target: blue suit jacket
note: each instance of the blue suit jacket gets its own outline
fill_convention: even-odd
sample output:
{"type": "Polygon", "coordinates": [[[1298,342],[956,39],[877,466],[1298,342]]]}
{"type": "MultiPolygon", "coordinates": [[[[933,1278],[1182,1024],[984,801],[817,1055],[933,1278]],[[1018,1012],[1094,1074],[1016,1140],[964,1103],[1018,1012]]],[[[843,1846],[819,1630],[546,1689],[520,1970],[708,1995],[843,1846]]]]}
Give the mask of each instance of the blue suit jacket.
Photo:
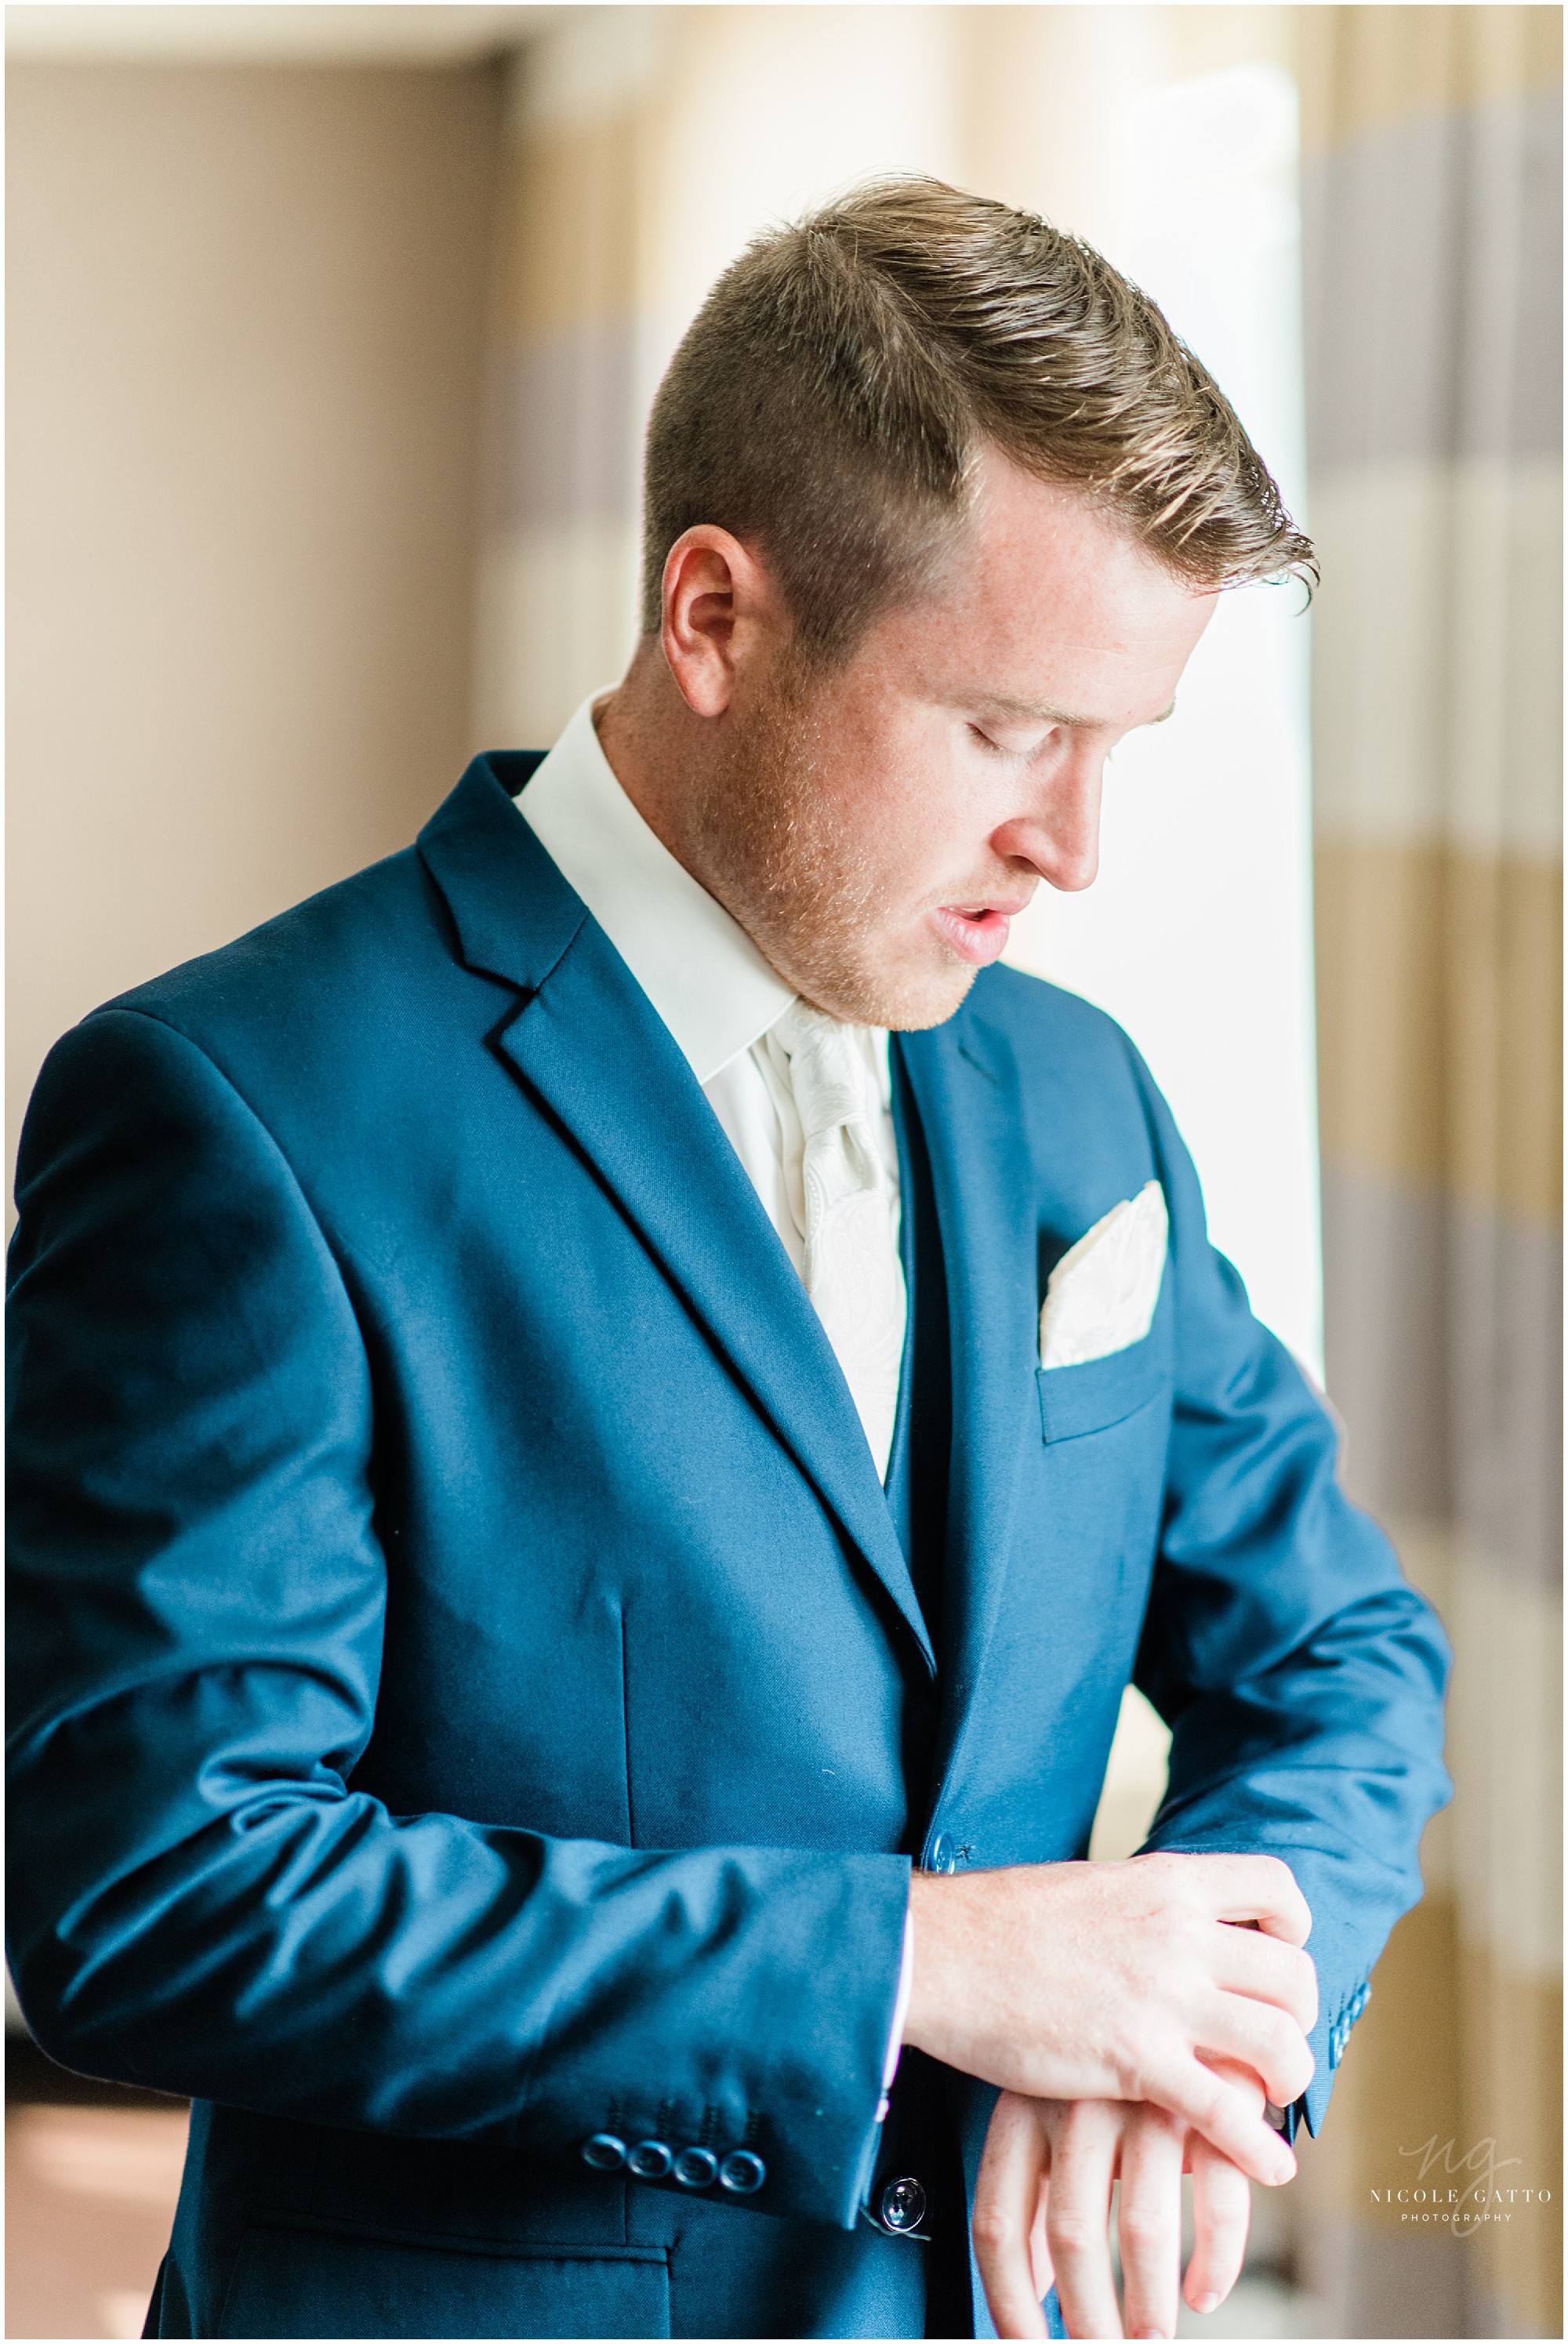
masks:
{"type": "MultiPolygon", "coordinates": [[[[1162,1101],[1122,1033],[1083,1002],[998,967],[946,1027],[897,1040],[925,1132],[948,1272],[954,1420],[941,1676],[855,1408],[814,1312],[682,1055],[605,937],[508,803],[530,761],[480,759],[410,850],[91,1015],[56,1047],[38,1085],[21,1148],[12,1311],[11,1949],[23,2005],[45,2047],[72,2066],[194,2096],[192,2149],[156,2318],[169,2335],[919,2334],[910,2247],[859,2227],[913,1862],[946,1842],[984,1867],[1083,1855],[1124,1684],[1134,1677],[1175,1730],[1155,1845],[1271,1850],[1290,1862],[1312,1908],[1322,2007],[1310,2120],[1391,1921],[1419,1895],[1418,1830],[1441,1798],[1442,1636],[1378,1531],[1337,1489],[1331,1424],[1206,1238],[1196,1178],[1162,1101]],[[1051,1264],[1098,1217],[1155,1177],[1168,1198],[1170,1261],[1148,1338],[1112,1359],[1039,1375],[1037,1313],[1051,1264]],[[745,2199],[589,2169],[580,2146],[603,2132],[754,2152],[766,2179],[745,2199]],[[935,1775],[908,1763],[923,1718],[935,1775]]],[[[964,2131],[971,2181],[992,2094],[971,2086],[964,2131]]]]}

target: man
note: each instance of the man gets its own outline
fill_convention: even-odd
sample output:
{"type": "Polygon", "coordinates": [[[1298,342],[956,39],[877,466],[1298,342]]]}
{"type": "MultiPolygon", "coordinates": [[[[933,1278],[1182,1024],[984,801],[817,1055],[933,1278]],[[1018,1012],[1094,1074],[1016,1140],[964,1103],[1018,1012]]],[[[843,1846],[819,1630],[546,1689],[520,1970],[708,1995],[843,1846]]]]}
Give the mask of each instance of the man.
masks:
{"type": "Polygon", "coordinates": [[[1223,587],[1304,567],[1310,554],[1223,398],[1141,294],[1042,223],[926,182],[878,186],[754,247],[719,283],[662,387],[648,440],[646,631],[621,688],[581,711],[551,754],[480,758],[410,851],[89,1017],[52,1055],[22,1146],[14,1289],[13,1962],[44,2046],[72,2065],[193,2095],[192,2148],[148,2331],[168,2335],[941,2335],[1044,2333],[1120,2334],[1106,2228],[1116,2174],[1128,2331],[1174,2332],[1183,2166],[1199,2210],[1188,2300],[1207,2309],[1239,2268],[1248,2184],[1288,2178],[1297,2117],[1314,2124],[1387,1928],[1419,1893],[1416,1836],[1440,1800],[1441,1636],[1378,1532],[1338,1491],[1330,1424],[1206,1238],[1194,1173],[1148,1072],[1107,1018],[995,964],[1034,887],[1090,884],[1105,755],[1130,728],[1160,721],[1223,587]],[[1082,1862],[1123,1686],[1136,1680],[1174,1727],[1170,1786],[1143,1856],[1082,1862]]]}

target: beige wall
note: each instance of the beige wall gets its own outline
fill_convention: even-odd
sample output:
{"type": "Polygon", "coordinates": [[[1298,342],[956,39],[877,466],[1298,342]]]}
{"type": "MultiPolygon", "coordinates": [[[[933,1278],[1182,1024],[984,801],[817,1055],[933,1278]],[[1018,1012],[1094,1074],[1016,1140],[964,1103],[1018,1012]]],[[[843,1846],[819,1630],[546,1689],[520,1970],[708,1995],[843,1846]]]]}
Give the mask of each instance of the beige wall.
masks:
{"type": "Polygon", "coordinates": [[[41,1058],[56,1036],[101,999],[249,926],[406,841],[454,780],[467,750],[485,298],[501,106],[496,70],[13,66],[7,78],[9,1147],[41,1058]]]}

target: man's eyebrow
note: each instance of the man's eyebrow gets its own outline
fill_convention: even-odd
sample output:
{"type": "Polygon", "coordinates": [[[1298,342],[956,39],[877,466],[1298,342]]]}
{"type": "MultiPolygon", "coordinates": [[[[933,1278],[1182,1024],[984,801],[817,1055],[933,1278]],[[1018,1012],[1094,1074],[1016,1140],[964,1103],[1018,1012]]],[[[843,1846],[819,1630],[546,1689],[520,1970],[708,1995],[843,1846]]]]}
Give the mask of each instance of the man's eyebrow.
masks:
{"type": "MultiPolygon", "coordinates": [[[[1050,704],[1034,703],[1007,696],[989,696],[976,704],[985,712],[1081,729],[1114,729],[1108,719],[1069,712],[1050,704]]],[[[1176,702],[1174,698],[1161,712],[1145,722],[1146,725],[1164,723],[1175,713],[1176,702]]]]}

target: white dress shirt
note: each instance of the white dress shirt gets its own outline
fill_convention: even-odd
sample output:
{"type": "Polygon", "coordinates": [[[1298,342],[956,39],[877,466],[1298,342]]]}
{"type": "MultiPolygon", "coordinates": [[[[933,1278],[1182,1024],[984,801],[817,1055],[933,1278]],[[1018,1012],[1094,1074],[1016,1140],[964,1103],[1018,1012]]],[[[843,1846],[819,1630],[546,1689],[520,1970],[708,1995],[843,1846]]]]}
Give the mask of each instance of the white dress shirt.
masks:
{"type": "MultiPolygon", "coordinates": [[[[597,692],[583,702],[514,802],[531,830],[611,941],[681,1048],[754,1187],[797,1273],[804,1272],[803,1134],[792,1096],[765,1038],[797,997],[728,912],[673,856],[633,806],[603,754],[592,720],[597,692]]],[[[892,1243],[897,1250],[898,1162],[892,1115],[887,1030],[852,1028],[865,1076],[866,1108],[885,1161],[893,1196],[892,1243]]],[[[912,1919],[906,1918],[901,1972],[885,2070],[882,2117],[896,2066],[913,1974],[912,1919]]],[[[881,1477],[885,1479],[892,1430],[884,1409],[856,1389],[852,1360],[841,1359],[881,1477]]]]}

